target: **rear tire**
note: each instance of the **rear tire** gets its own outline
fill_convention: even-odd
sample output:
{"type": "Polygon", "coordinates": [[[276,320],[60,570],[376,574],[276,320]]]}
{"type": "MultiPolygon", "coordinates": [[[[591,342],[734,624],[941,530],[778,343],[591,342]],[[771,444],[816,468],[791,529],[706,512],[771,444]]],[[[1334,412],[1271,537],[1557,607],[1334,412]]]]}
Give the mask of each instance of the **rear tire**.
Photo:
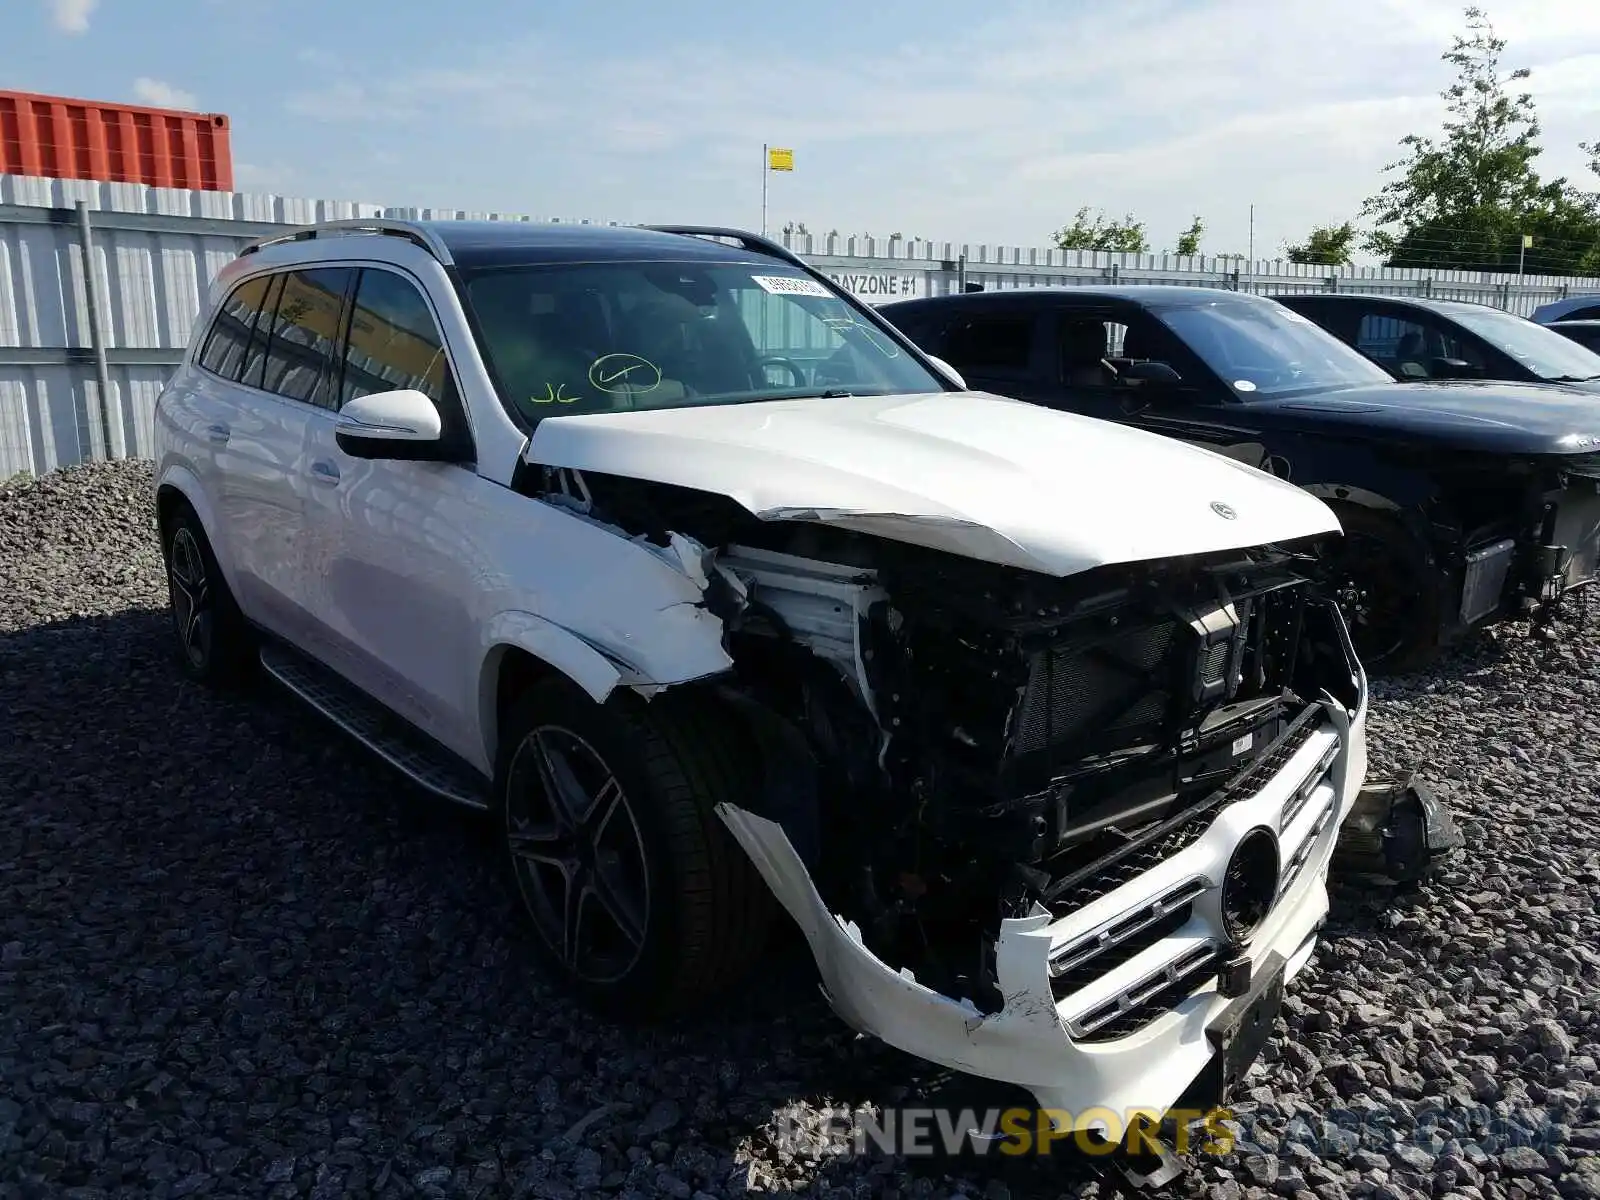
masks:
{"type": "Polygon", "coordinates": [[[198,516],[187,502],[179,499],[162,527],[162,543],[178,662],[185,675],[198,682],[221,687],[239,686],[250,678],[258,657],[255,634],[243,615],[221,571],[198,516]]]}
{"type": "Polygon", "coordinates": [[[1389,514],[1346,504],[1333,505],[1343,528],[1344,536],[1331,539],[1321,558],[1350,632],[1355,649],[1368,675],[1407,673],[1425,668],[1438,660],[1443,648],[1440,637],[1440,596],[1431,553],[1400,520],[1389,514]]]}
{"type": "Polygon", "coordinates": [[[501,734],[494,793],[494,826],[537,950],[552,975],[588,1007],[612,1019],[636,1023],[675,1016],[741,981],[762,954],[776,904],[770,889],[714,810],[723,801],[745,805],[760,780],[759,759],[737,720],[706,698],[664,694],[647,703],[627,693],[599,707],[573,683],[557,677],[532,686],[508,712],[501,734]]]}

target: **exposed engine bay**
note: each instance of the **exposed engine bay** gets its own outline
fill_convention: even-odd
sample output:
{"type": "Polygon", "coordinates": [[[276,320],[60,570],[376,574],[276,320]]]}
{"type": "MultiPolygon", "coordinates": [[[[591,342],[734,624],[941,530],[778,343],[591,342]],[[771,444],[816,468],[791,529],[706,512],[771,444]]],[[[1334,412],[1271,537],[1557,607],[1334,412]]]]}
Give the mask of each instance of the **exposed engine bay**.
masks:
{"type": "MultiPolygon", "coordinates": [[[[992,1011],[1001,1004],[991,950],[1001,921],[1043,911],[1059,916],[1088,903],[1182,849],[1223,805],[1289,759],[1330,698],[1353,712],[1358,690],[1341,624],[1310,583],[1309,559],[1292,548],[1264,548],[1094,570],[1063,580],[811,523],[759,521],[724,497],[617,477],[552,472],[547,499],[565,494],[589,515],[663,548],[688,536],[705,549],[706,607],[722,620],[735,670],[716,685],[748,717],[769,768],[764,816],[781,823],[830,908],[857,922],[865,944],[882,959],[911,968],[925,985],[992,1011]]],[[[1147,935],[1121,944],[1124,956],[1184,923],[1184,905],[1147,915],[1147,935]]],[[[1273,864],[1286,888],[1295,863],[1273,864]]]]}

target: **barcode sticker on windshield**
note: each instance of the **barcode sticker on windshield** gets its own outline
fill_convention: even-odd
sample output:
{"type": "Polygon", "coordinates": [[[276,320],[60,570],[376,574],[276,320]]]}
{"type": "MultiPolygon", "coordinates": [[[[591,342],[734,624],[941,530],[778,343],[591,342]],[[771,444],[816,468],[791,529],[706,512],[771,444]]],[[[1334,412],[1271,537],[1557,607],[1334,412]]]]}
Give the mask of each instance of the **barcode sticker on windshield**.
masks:
{"type": "Polygon", "coordinates": [[[792,295],[811,296],[829,298],[832,294],[823,284],[811,279],[786,276],[752,276],[753,281],[767,292],[776,295],[792,295]]]}

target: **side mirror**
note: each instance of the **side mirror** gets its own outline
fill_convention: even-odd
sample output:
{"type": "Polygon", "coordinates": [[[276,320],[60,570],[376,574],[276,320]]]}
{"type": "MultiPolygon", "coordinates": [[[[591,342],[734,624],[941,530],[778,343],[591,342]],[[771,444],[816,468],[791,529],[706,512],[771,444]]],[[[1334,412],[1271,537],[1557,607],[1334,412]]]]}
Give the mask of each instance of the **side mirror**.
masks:
{"type": "Polygon", "coordinates": [[[1445,357],[1435,357],[1430,364],[1430,371],[1433,378],[1440,379],[1466,379],[1483,378],[1483,368],[1464,360],[1445,357]]]}
{"type": "Polygon", "coordinates": [[[451,457],[444,443],[441,416],[434,402],[423,392],[408,389],[374,393],[351,400],[339,411],[334,437],[341,450],[354,458],[409,460],[443,460],[451,457]]]}
{"type": "Polygon", "coordinates": [[[963,377],[949,364],[943,359],[933,355],[928,355],[929,360],[948,378],[964,391],[969,389],[963,377]]]}
{"type": "Polygon", "coordinates": [[[1137,381],[1145,384],[1166,387],[1182,384],[1182,376],[1167,363],[1159,361],[1138,361],[1130,364],[1119,372],[1119,378],[1124,381],[1137,381]]]}

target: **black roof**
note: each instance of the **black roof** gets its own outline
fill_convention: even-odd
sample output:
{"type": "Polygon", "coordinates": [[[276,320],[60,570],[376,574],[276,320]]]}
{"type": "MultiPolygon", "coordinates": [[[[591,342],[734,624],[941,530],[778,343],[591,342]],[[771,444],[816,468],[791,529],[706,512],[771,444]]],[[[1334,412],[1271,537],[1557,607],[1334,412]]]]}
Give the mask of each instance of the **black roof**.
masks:
{"type": "Polygon", "coordinates": [[[1477,313],[1486,310],[1497,312],[1505,311],[1493,305],[1476,302],[1415,296],[1367,292],[1324,292],[1286,294],[1273,297],[1288,303],[1297,300],[1319,303],[1369,303],[1377,301],[1434,312],[1446,316],[1452,313],[1477,313]]]}
{"type": "Polygon", "coordinates": [[[954,301],[980,305],[1028,297],[1071,297],[1079,300],[1128,302],[1144,305],[1201,304],[1224,299],[1260,303],[1272,298],[1220,287],[1159,284],[1135,284],[1107,286],[1051,286],[1012,288],[921,298],[878,304],[880,311],[943,304],[954,301]]]}
{"type": "Polygon", "coordinates": [[[502,220],[439,220],[415,222],[444,243],[456,263],[461,267],[502,266],[558,262],[625,261],[674,261],[693,260],[788,266],[780,259],[702,237],[655,231],[639,227],[585,224],[559,224],[502,220]]]}

